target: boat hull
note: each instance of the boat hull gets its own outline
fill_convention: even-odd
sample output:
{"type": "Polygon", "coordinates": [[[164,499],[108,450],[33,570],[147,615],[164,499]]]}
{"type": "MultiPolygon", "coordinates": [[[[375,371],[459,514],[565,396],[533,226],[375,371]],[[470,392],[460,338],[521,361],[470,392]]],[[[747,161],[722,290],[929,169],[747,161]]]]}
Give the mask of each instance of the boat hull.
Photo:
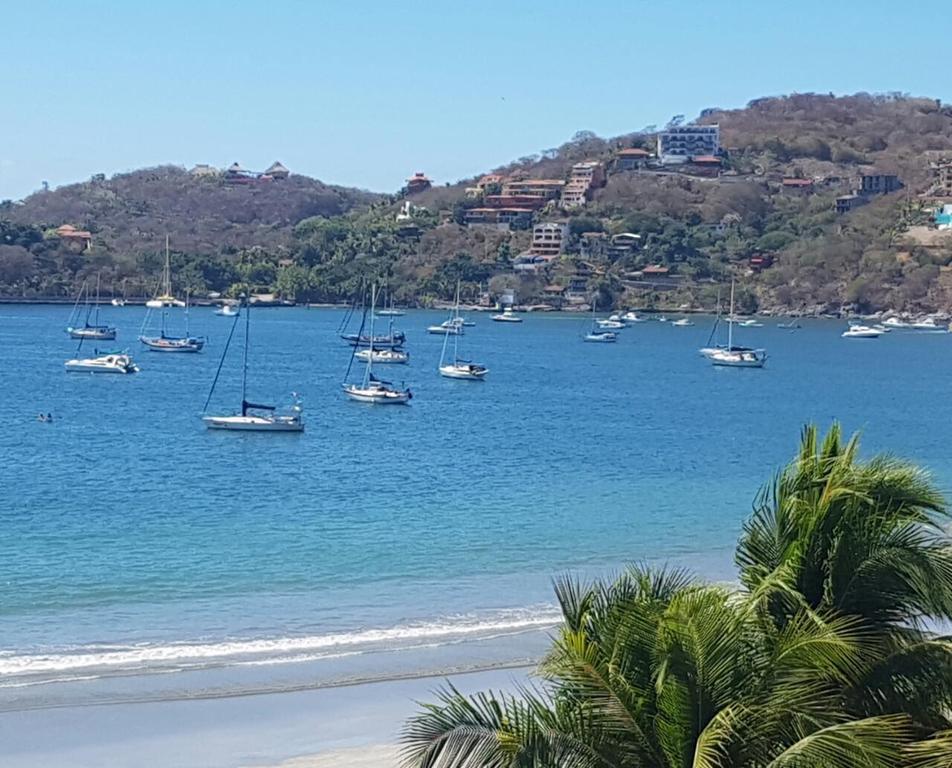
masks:
{"type": "Polygon", "coordinates": [[[141,343],[147,347],[150,351],[168,353],[196,353],[202,351],[204,344],[204,340],[199,339],[179,340],[140,337],[141,343]]]}
{"type": "Polygon", "coordinates": [[[81,359],[72,359],[65,362],[66,372],[94,373],[99,374],[118,374],[123,375],[137,373],[139,369],[135,364],[128,360],[124,361],[109,357],[103,358],[81,359]]]}
{"type": "Polygon", "coordinates": [[[378,405],[405,405],[409,403],[410,399],[410,395],[408,392],[388,391],[370,388],[354,387],[345,387],[344,392],[347,397],[356,402],[378,405]]]}
{"type": "MultiPolygon", "coordinates": [[[[409,354],[393,350],[376,350],[373,359],[373,364],[407,364],[409,359],[409,354]]],[[[370,357],[370,349],[359,350],[355,355],[355,358],[363,362],[367,362],[370,357]]]]}
{"type": "Polygon", "coordinates": [[[463,335],[463,331],[461,326],[430,326],[426,329],[428,334],[437,335],[463,335]]]}
{"type": "Polygon", "coordinates": [[[256,416],[207,416],[202,419],[207,428],[211,430],[252,432],[278,432],[291,433],[304,431],[304,423],[301,419],[286,417],[275,417],[271,418],[256,416]]]}
{"type": "Polygon", "coordinates": [[[461,380],[478,381],[482,381],[488,373],[489,369],[483,368],[474,370],[453,365],[446,365],[439,368],[440,375],[444,377],[461,380]]]}
{"type": "Polygon", "coordinates": [[[77,329],[72,328],[68,328],[67,332],[70,337],[74,339],[97,340],[115,340],[117,335],[116,329],[111,329],[101,330],[81,328],[77,329]]]}
{"type": "Polygon", "coordinates": [[[592,333],[588,334],[584,337],[584,341],[590,343],[613,343],[617,342],[617,334],[610,332],[602,332],[598,333],[592,333]]]}

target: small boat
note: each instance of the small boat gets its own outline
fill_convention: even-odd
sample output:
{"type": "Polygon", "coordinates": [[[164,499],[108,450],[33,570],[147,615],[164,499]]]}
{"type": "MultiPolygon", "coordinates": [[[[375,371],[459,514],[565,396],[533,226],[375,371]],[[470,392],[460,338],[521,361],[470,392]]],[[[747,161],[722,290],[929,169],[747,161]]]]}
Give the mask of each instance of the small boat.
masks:
{"type": "Polygon", "coordinates": [[[615,331],[625,329],[625,324],[622,322],[610,319],[599,319],[594,321],[598,329],[605,331],[615,331]]]}
{"type": "Polygon", "coordinates": [[[122,297],[115,297],[111,299],[111,305],[115,307],[122,307],[126,305],[126,283],[127,279],[124,278],[122,281],[122,297]]]}
{"type": "Polygon", "coordinates": [[[341,338],[352,346],[357,347],[367,347],[371,346],[376,349],[389,348],[393,349],[401,347],[405,342],[405,333],[398,331],[386,335],[372,336],[364,334],[341,334],[341,338]]]}
{"type": "MultiPolygon", "coordinates": [[[[742,368],[763,368],[767,359],[766,350],[741,347],[735,347],[733,343],[733,324],[728,324],[728,342],[726,347],[709,347],[701,350],[702,354],[715,366],[742,368]]],[[[732,280],[731,289],[729,318],[734,316],[734,281],[732,280]]],[[[710,337],[713,338],[717,325],[715,320],[715,326],[710,337]]],[[[718,299],[718,319],[720,310],[720,303],[718,299]]]]}
{"type": "Polygon", "coordinates": [[[113,298],[110,302],[112,306],[117,307],[123,307],[126,303],[124,299],[120,298],[113,298]]]}
{"type": "Polygon", "coordinates": [[[128,355],[121,353],[109,353],[90,358],[78,358],[65,361],[65,367],[68,372],[79,372],[121,374],[130,374],[138,372],[138,368],[128,355]]]}
{"type": "Polygon", "coordinates": [[[388,284],[389,302],[389,306],[384,302],[385,307],[377,312],[377,315],[383,317],[400,317],[406,315],[403,310],[395,308],[393,294],[389,289],[389,285],[388,284]]]}
{"type": "Polygon", "coordinates": [[[163,311],[160,336],[148,336],[140,335],[139,340],[151,351],[173,353],[197,353],[203,349],[205,342],[204,337],[191,337],[189,333],[188,318],[189,320],[188,297],[185,302],[185,335],[180,337],[167,335],[165,329],[166,317],[167,313],[163,311]]]}
{"type": "Polygon", "coordinates": [[[800,329],[801,327],[800,323],[795,320],[792,320],[786,323],[778,323],[776,327],[779,329],[800,329]]]}
{"type": "Polygon", "coordinates": [[[875,330],[877,330],[883,333],[890,333],[893,329],[882,324],[876,324],[872,326],[875,330]]]}
{"type": "Polygon", "coordinates": [[[758,327],[763,327],[763,323],[757,321],[756,319],[751,318],[746,320],[738,322],[739,327],[749,328],[758,327]]]}
{"type": "MultiPolygon", "coordinates": [[[[207,410],[217,384],[222,366],[228,353],[234,330],[234,325],[225,345],[215,378],[203,408],[202,420],[208,430],[297,433],[304,431],[303,408],[297,395],[292,392],[292,404],[286,412],[279,412],[276,406],[249,402],[247,398],[247,379],[250,338],[250,310],[244,295],[240,298],[245,304],[245,330],[242,369],[241,398],[241,412],[229,415],[208,415],[207,410]]],[[[238,323],[237,314],[233,322],[238,323]]]]}
{"type": "Polygon", "coordinates": [[[461,318],[455,317],[451,318],[437,325],[431,325],[427,327],[427,333],[437,335],[462,335],[464,332],[464,324],[461,318]]]}
{"type": "MultiPolygon", "coordinates": [[[[475,381],[482,381],[490,370],[484,365],[461,359],[458,354],[459,348],[459,334],[446,334],[444,340],[438,370],[440,375],[447,378],[475,381]],[[452,362],[446,362],[446,354],[450,335],[454,335],[453,344],[453,357],[452,362]]],[[[454,320],[459,320],[460,283],[458,280],[454,320]]],[[[459,325],[460,331],[463,326],[459,325]]]]}
{"type": "Polygon", "coordinates": [[[367,362],[372,356],[372,362],[380,364],[408,364],[409,354],[401,350],[391,349],[368,349],[361,349],[355,353],[354,357],[363,362],[367,362]]]}
{"type": "Polygon", "coordinates": [[[882,326],[892,329],[907,329],[911,327],[910,324],[903,321],[896,317],[890,317],[882,322],[882,326]]]}
{"type": "MultiPolygon", "coordinates": [[[[364,376],[360,383],[342,384],[345,396],[354,401],[370,404],[389,405],[407,405],[412,398],[412,394],[409,388],[399,389],[389,382],[377,378],[373,373],[374,354],[377,350],[374,334],[374,325],[376,294],[376,284],[371,289],[370,325],[368,337],[369,353],[366,360],[366,366],[364,376]]],[[[363,338],[363,320],[356,338],[363,338]]],[[[352,366],[348,365],[348,370],[345,376],[345,382],[352,366]]],[[[351,358],[351,365],[356,356],[356,345],[355,351],[351,358]]],[[[367,310],[365,306],[364,313],[364,321],[367,316],[367,310]]],[[[391,330],[391,338],[395,335],[391,330]]]]}
{"type": "Polygon", "coordinates": [[[850,325],[847,330],[841,334],[843,338],[870,339],[881,336],[883,332],[872,327],[863,325],[855,324],[857,325],[850,325]]]}
{"type": "Polygon", "coordinates": [[[612,331],[600,331],[594,330],[583,336],[583,341],[593,343],[615,343],[618,339],[618,334],[612,331]]]}
{"type": "Polygon", "coordinates": [[[169,242],[169,237],[167,234],[166,239],[166,257],[160,289],[160,293],[146,302],[146,307],[150,308],[181,307],[185,306],[184,302],[175,298],[171,292],[170,251],[169,242]]]}
{"type": "Polygon", "coordinates": [[[620,316],[621,321],[628,325],[645,322],[647,319],[638,315],[633,311],[629,311],[620,316]]]}
{"type": "Polygon", "coordinates": [[[672,323],[672,327],[689,327],[695,324],[688,318],[682,318],[672,323]]]}
{"type": "Polygon", "coordinates": [[[662,315],[657,318],[656,318],[658,322],[668,322],[668,319],[663,315],[662,315]]]}
{"type": "Polygon", "coordinates": [[[224,304],[215,311],[214,315],[225,317],[234,317],[240,315],[240,309],[234,305],[228,304],[224,304]]]}
{"type": "Polygon", "coordinates": [[[914,322],[909,327],[914,330],[937,331],[943,331],[947,329],[943,326],[939,325],[932,317],[914,322]]]}
{"type": "Polygon", "coordinates": [[[100,277],[97,275],[97,290],[93,320],[91,324],[90,317],[93,312],[93,308],[87,286],[84,282],[73,308],[66,331],[70,338],[81,340],[116,340],[117,328],[99,323],[100,291],[100,277]],[[78,317],[79,304],[85,294],[86,300],[85,306],[86,312],[83,326],[76,326],[72,325],[78,317]]]}
{"type": "Polygon", "coordinates": [[[491,315],[491,320],[497,322],[520,323],[522,322],[522,318],[515,314],[509,306],[500,314],[491,315]]]}

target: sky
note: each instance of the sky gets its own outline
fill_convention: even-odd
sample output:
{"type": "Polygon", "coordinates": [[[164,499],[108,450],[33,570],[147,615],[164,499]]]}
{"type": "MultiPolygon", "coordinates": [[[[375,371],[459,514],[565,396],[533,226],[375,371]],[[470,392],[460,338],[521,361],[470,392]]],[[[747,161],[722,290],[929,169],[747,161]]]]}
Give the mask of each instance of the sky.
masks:
{"type": "Polygon", "coordinates": [[[562,143],[582,129],[607,137],[665,123],[677,113],[692,118],[706,107],[740,107],[757,97],[795,92],[899,91],[950,101],[952,80],[942,61],[952,27],[937,13],[914,12],[913,4],[875,0],[828,0],[696,2],[692,0],[479,0],[475,2],[231,0],[89,0],[69,2],[0,0],[3,33],[0,49],[0,199],[21,199],[47,182],[53,186],[160,164],[225,166],[237,161],[248,169],[263,169],[278,159],[292,170],[332,183],[395,192],[412,172],[423,171],[438,183],[453,182],[562,143]]]}

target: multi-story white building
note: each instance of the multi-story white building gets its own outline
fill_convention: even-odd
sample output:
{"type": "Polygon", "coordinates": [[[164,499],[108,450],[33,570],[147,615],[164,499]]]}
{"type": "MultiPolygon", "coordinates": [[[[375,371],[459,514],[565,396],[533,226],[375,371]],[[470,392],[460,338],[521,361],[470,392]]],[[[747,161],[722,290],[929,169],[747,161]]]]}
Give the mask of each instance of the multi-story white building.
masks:
{"type": "Polygon", "coordinates": [[[531,245],[528,253],[534,256],[554,258],[561,254],[563,249],[568,230],[567,224],[560,222],[545,222],[535,225],[533,228],[531,245]]]}
{"type": "Polygon", "coordinates": [[[600,163],[592,161],[573,164],[568,181],[562,191],[561,202],[563,208],[573,208],[583,206],[588,200],[592,189],[604,185],[604,171],[600,163]]]}
{"type": "Polygon", "coordinates": [[[663,164],[667,164],[688,162],[694,156],[713,156],[718,154],[720,148],[719,139],[719,125],[694,125],[669,127],[658,134],[658,156],[663,164]]]}

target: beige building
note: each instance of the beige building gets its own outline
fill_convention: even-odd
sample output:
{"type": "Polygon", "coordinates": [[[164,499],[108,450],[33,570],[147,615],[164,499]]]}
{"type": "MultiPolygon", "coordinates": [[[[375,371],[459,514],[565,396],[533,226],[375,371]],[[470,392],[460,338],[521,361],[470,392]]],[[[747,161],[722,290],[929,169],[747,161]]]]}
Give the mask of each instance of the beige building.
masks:
{"type": "Polygon", "coordinates": [[[561,192],[561,203],[564,208],[574,208],[583,206],[589,200],[594,189],[603,185],[605,180],[604,170],[599,162],[590,161],[573,164],[567,183],[561,192]]]}
{"type": "Polygon", "coordinates": [[[562,253],[568,232],[568,225],[562,222],[545,222],[533,226],[531,246],[528,253],[534,256],[553,258],[562,253]]]}

